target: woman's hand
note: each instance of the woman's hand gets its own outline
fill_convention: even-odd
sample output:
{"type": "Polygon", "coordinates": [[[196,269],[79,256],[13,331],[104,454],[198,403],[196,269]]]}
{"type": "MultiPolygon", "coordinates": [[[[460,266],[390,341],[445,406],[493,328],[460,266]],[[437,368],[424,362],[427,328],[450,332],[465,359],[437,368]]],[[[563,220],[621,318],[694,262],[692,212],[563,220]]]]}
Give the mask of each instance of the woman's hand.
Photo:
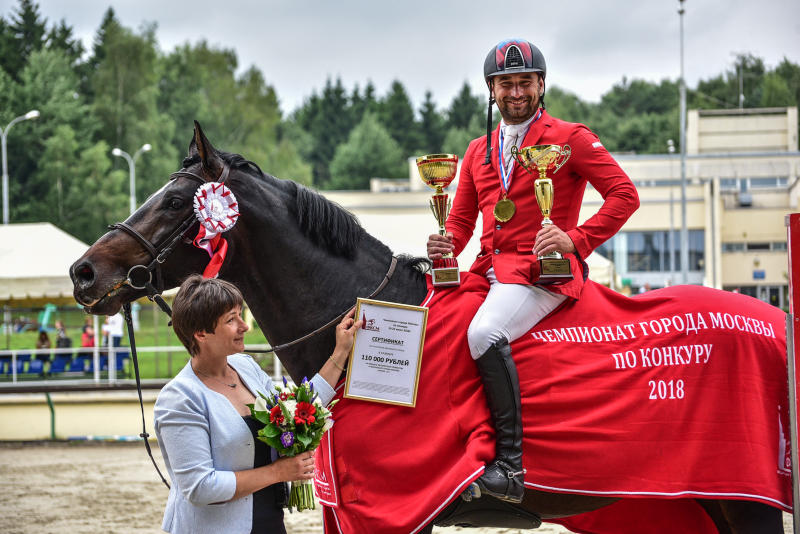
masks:
{"type": "Polygon", "coordinates": [[[278,481],[284,481],[307,480],[313,478],[314,472],[314,464],[313,451],[308,451],[293,457],[284,457],[276,460],[273,464],[278,481]]]}
{"type": "Polygon", "coordinates": [[[307,480],[313,478],[314,472],[314,466],[313,451],[308,451],[293,457],[287,457],[281,458],[268,465],[235,472],[236,480],[236,489],[231,501],[251,494],[275,483],[299,480],[307,480]]]}
{"type": "Polygon", "coordinates": [[[354,321],[355,308],[352,308],[345,316],[336,328],[336,345],[333,352],[318,373],[333,387],[337,385],[342,372],[347,368],[345,366],[351,350],[353,346],[355,333],[362,325],[362,321],[354,321]]]}
{"type": "MultiPolygon", "coordinates": [[[[355,308],[352,308],[345,316],[336,328],[336,346],[334,350],[334,357],[338,354],[344,354],[345,360],[349,354],[354,342],[355,332],[362,326],[362,321],[354,321],[355,308]]],[[[339,361],[338,363],[343,366],[343,362],[339,361]]]]}

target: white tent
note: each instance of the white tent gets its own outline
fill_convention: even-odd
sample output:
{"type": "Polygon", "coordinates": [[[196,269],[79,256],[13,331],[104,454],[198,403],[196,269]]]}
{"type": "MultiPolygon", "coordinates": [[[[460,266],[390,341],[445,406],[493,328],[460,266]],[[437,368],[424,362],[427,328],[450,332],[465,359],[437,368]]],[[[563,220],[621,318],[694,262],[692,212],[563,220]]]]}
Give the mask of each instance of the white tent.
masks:
{"type": "Polygon", "coordinates": [[[74,303],[72,296],[73,286],[69,276],[69,267],[89,248],[86,244],[49,223],[24,223],[0,225],[0,302],[11,304],[16,302],[37,303],[51,302],[56,303],[74,303]]]}

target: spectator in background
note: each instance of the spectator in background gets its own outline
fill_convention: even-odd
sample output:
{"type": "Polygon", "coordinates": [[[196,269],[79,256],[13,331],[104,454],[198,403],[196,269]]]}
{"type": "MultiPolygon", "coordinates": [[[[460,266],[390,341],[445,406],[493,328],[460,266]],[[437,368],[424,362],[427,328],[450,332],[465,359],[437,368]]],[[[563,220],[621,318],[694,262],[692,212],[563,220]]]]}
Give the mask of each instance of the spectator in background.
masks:
{"type": "MultiPolygon", "coordinates": [[[[36,349],[51,349],[51,341],[46,331],[40,329],[36,344],[36,349]]],[[[35,358],[41,360],[49,360],[50,354],[36,354],[35,358]]]]}
{"type": "Polygon", "coordinates": [[[70,348],[72,345],[72,340],[67,335],[63,321],[57,319],[55,323],[56,333],[56,348],[70,348]]]}
{"type": "Polygon", "coordinates": [[[47,349],[51,348],[51,342],[49,337],[46,331],[40,329],[39,335],[36,342],[36,349],[47,349]]]}
{"type": "Polygon", "coordinates": [[[95,342],[94,339],[94,332],[93,328],[89,325],[84,325],[81,340],[81,347],[94,347],[95,342]]]}
{"type": "Polygon", "coordinates": [[[123,334],[123,325],[124,321],[121,313],[118,313],[114,315],[107,317],[102,329],[103,334],[106,338],[106,340],[110,339],[113,347],[120,347],[123,334]]]}

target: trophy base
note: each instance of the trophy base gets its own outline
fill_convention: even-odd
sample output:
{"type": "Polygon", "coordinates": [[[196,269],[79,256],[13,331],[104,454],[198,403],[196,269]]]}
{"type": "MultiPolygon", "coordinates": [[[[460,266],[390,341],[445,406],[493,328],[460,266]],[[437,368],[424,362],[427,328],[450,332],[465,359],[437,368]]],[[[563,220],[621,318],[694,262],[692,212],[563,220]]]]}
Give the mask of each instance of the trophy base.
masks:
{"type": "Polygon", "coordinates": [[[570,267],[570,263],[568,259],[560,258],[539,258],[540,272],[539,280],[548,281],[564,281],[573,279],[570,267]]]}
{"type": "Polygon", "coordinates": [[[431,272],[432,276],[432,283],[434,287],[447,287],[460,285],[460,273],[456,258],[443,258],[439,260],[434,260],[431,272]]]}

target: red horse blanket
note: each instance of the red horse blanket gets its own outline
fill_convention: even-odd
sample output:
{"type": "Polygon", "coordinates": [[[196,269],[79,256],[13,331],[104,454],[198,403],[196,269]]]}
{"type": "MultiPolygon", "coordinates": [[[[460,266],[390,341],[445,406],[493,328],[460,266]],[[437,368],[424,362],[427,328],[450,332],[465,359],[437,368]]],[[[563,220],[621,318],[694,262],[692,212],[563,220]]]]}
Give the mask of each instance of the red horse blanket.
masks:
{"type": "MultiPolygon", "coordinates": [[[[573,531],[589,533],[716,532],[692,497],[756,500],[788,510],[791,504],[788,427],[784,312],[753,298],[696,286],[676,286],[630,298],[589,282],[579,302],[571,302],[512,344],[523,396],[525,486],[546,491],[622,497],[622,501],[593,512],[558,520],[573,531]]],[[[335,424],[318,449],[315,488],[324,508],[326,532],[401,534],[417,532],[460,494],[494,456],[494,435],[477,369],[469,355],[465,330],[489,288],[484,278],[463,272],[460,288],[430,291],[425,303],[429,311],[416,408],[344,399],[333,409],[335,424]]]]}

